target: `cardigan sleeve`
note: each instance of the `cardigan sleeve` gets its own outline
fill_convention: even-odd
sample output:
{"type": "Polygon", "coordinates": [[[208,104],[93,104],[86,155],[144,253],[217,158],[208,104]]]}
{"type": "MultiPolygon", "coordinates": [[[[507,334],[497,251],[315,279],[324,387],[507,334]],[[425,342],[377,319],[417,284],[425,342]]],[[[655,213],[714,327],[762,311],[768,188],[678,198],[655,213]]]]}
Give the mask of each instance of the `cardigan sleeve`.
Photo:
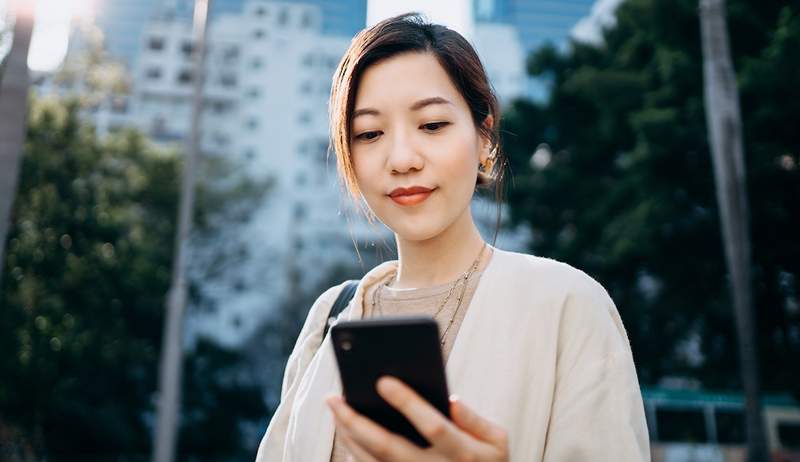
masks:
{"type": "Polygon", "coordinates": [[[649,440],[640,389],[627,336],[616,308],[605,290],[591,278],[582,273],[564,299],[559,326],[556,380],[543,461],[551,462],[593,460],[635,461],[650,460],[649,440]]]}
{"type": "Polygon", "coordinates": [[[260,444],[256,458],[256,462],[270,462],[282,460],[287,428],[292,407],[299,382],[321,343],[324,324],[327,320],[327,314],[344,284],[329,289],[320,296],[311,307],[294,347],[288,359],[283,379],[281,391],[281,400],[273,415],[265,434],[260,444]]]}

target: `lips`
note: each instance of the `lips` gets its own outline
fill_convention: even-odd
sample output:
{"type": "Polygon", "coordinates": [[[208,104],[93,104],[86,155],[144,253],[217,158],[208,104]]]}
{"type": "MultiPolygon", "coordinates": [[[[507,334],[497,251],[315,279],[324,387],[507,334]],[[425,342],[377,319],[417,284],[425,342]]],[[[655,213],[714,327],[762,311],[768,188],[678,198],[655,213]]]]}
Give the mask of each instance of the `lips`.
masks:
{"type": "Polygon", "coordinates": [[[416,205],[426,200],[435,189],[419,186],[413,186],[408,188],[397,188],[389,193],[389,197],[396,203],[400,205],[407,206],[416,205]]]}

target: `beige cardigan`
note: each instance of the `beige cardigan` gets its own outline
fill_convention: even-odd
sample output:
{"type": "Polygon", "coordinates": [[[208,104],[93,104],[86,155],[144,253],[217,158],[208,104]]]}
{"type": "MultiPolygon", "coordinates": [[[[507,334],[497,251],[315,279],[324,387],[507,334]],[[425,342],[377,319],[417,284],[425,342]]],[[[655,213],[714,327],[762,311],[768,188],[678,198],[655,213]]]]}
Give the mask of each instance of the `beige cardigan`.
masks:
{"type": "MultiPolygon", "coordinates": [[[[641,461],[650,459],[648,434],[641,395],[627,336],[617,311],[606,291],[586,274],[554,260],[496,250],[482,276],[454,344],[446,367],[449,389],[480,414],[508,430],[511,461],[641,461]]],[[[326,290],[313,305],[286,366],[280,402],[258,450],[257,462],[329,462],[334,434],[334,421],[323,397],[342,390],[329,336],[318,350],[326,317],[342,285],[326,290]]],[[[386,262],[368,272],[340,319],[361,319],[364,289],[396,267],[396,262],[386,262]]]]}

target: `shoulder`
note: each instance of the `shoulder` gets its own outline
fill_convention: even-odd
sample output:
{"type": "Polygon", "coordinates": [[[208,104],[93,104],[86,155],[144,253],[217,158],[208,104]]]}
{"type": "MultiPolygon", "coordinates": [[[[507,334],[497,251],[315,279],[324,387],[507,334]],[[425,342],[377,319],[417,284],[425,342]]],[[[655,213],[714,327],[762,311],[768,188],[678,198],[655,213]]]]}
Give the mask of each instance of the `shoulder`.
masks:
{"type": "Polygon", "coordinates": [[[616,307],[608,292],[600,283],[584,272],[566,263],[552,259],[519,253],[499,251],[496,274],[493,280],[495,285],[502,285],[502,291],[513,295],[516,300],[525,300],[528,309],[535,307],[536,311],[547,313],[547,317],[556,317],[560,334],[568,336],[579,332],[590,333],[598,333],[603,332],[627,342],[627,337],[616,307]]]}
{"type": "Polygon", "coordinates": [[[312,305],[309,311],[305,322],[298,339],[301,343],[306,338],[317,334],[321,335],[322,330],[324,325],[327,321],[332,306],[349,281],[345,281],[327,289],[318,297],[312,305]]]}
{"type": "Polygon", "coordinates": [[[569,296],[587,297],[610,301],[609,295],[600,283],[584,272],[566,263],[549,258],[521,253],[505,251],[497,249],[497,273],[508,283],[524,289],[539,291],[545,290],[551,293],[569,296]]]}

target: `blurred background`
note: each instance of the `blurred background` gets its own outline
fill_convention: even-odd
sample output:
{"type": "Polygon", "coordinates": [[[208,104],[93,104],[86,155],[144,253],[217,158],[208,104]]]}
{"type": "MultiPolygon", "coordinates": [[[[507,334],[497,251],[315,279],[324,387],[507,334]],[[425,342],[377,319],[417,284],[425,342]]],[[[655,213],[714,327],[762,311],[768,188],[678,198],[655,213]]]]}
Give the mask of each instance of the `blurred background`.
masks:
{"type": "MultiPolygon", "coordinates": [[[[497,247],[560,259],[586,271],[609,289],[627,328],[644,396],[654,461],[800,460],[800,169],[800,2],[791,0],[490,0],[393,2],[388,0],[0,0],[0,381],[0,461],[142,460],[251,461],[278,401],[284,366],[309,307],[323,290],[395,256],[393,238],[381,225],[365,222],[338,184],[327,129],[327,104],[333,71],[353,36],[364,27],[400,12],[418,11],[464,34],[477,48],[502,105],[503,142],[511,164],[497,247]]],[[[496,204],[482,195],[472,205],[483,234],[492,239],[496,204]]]]}

